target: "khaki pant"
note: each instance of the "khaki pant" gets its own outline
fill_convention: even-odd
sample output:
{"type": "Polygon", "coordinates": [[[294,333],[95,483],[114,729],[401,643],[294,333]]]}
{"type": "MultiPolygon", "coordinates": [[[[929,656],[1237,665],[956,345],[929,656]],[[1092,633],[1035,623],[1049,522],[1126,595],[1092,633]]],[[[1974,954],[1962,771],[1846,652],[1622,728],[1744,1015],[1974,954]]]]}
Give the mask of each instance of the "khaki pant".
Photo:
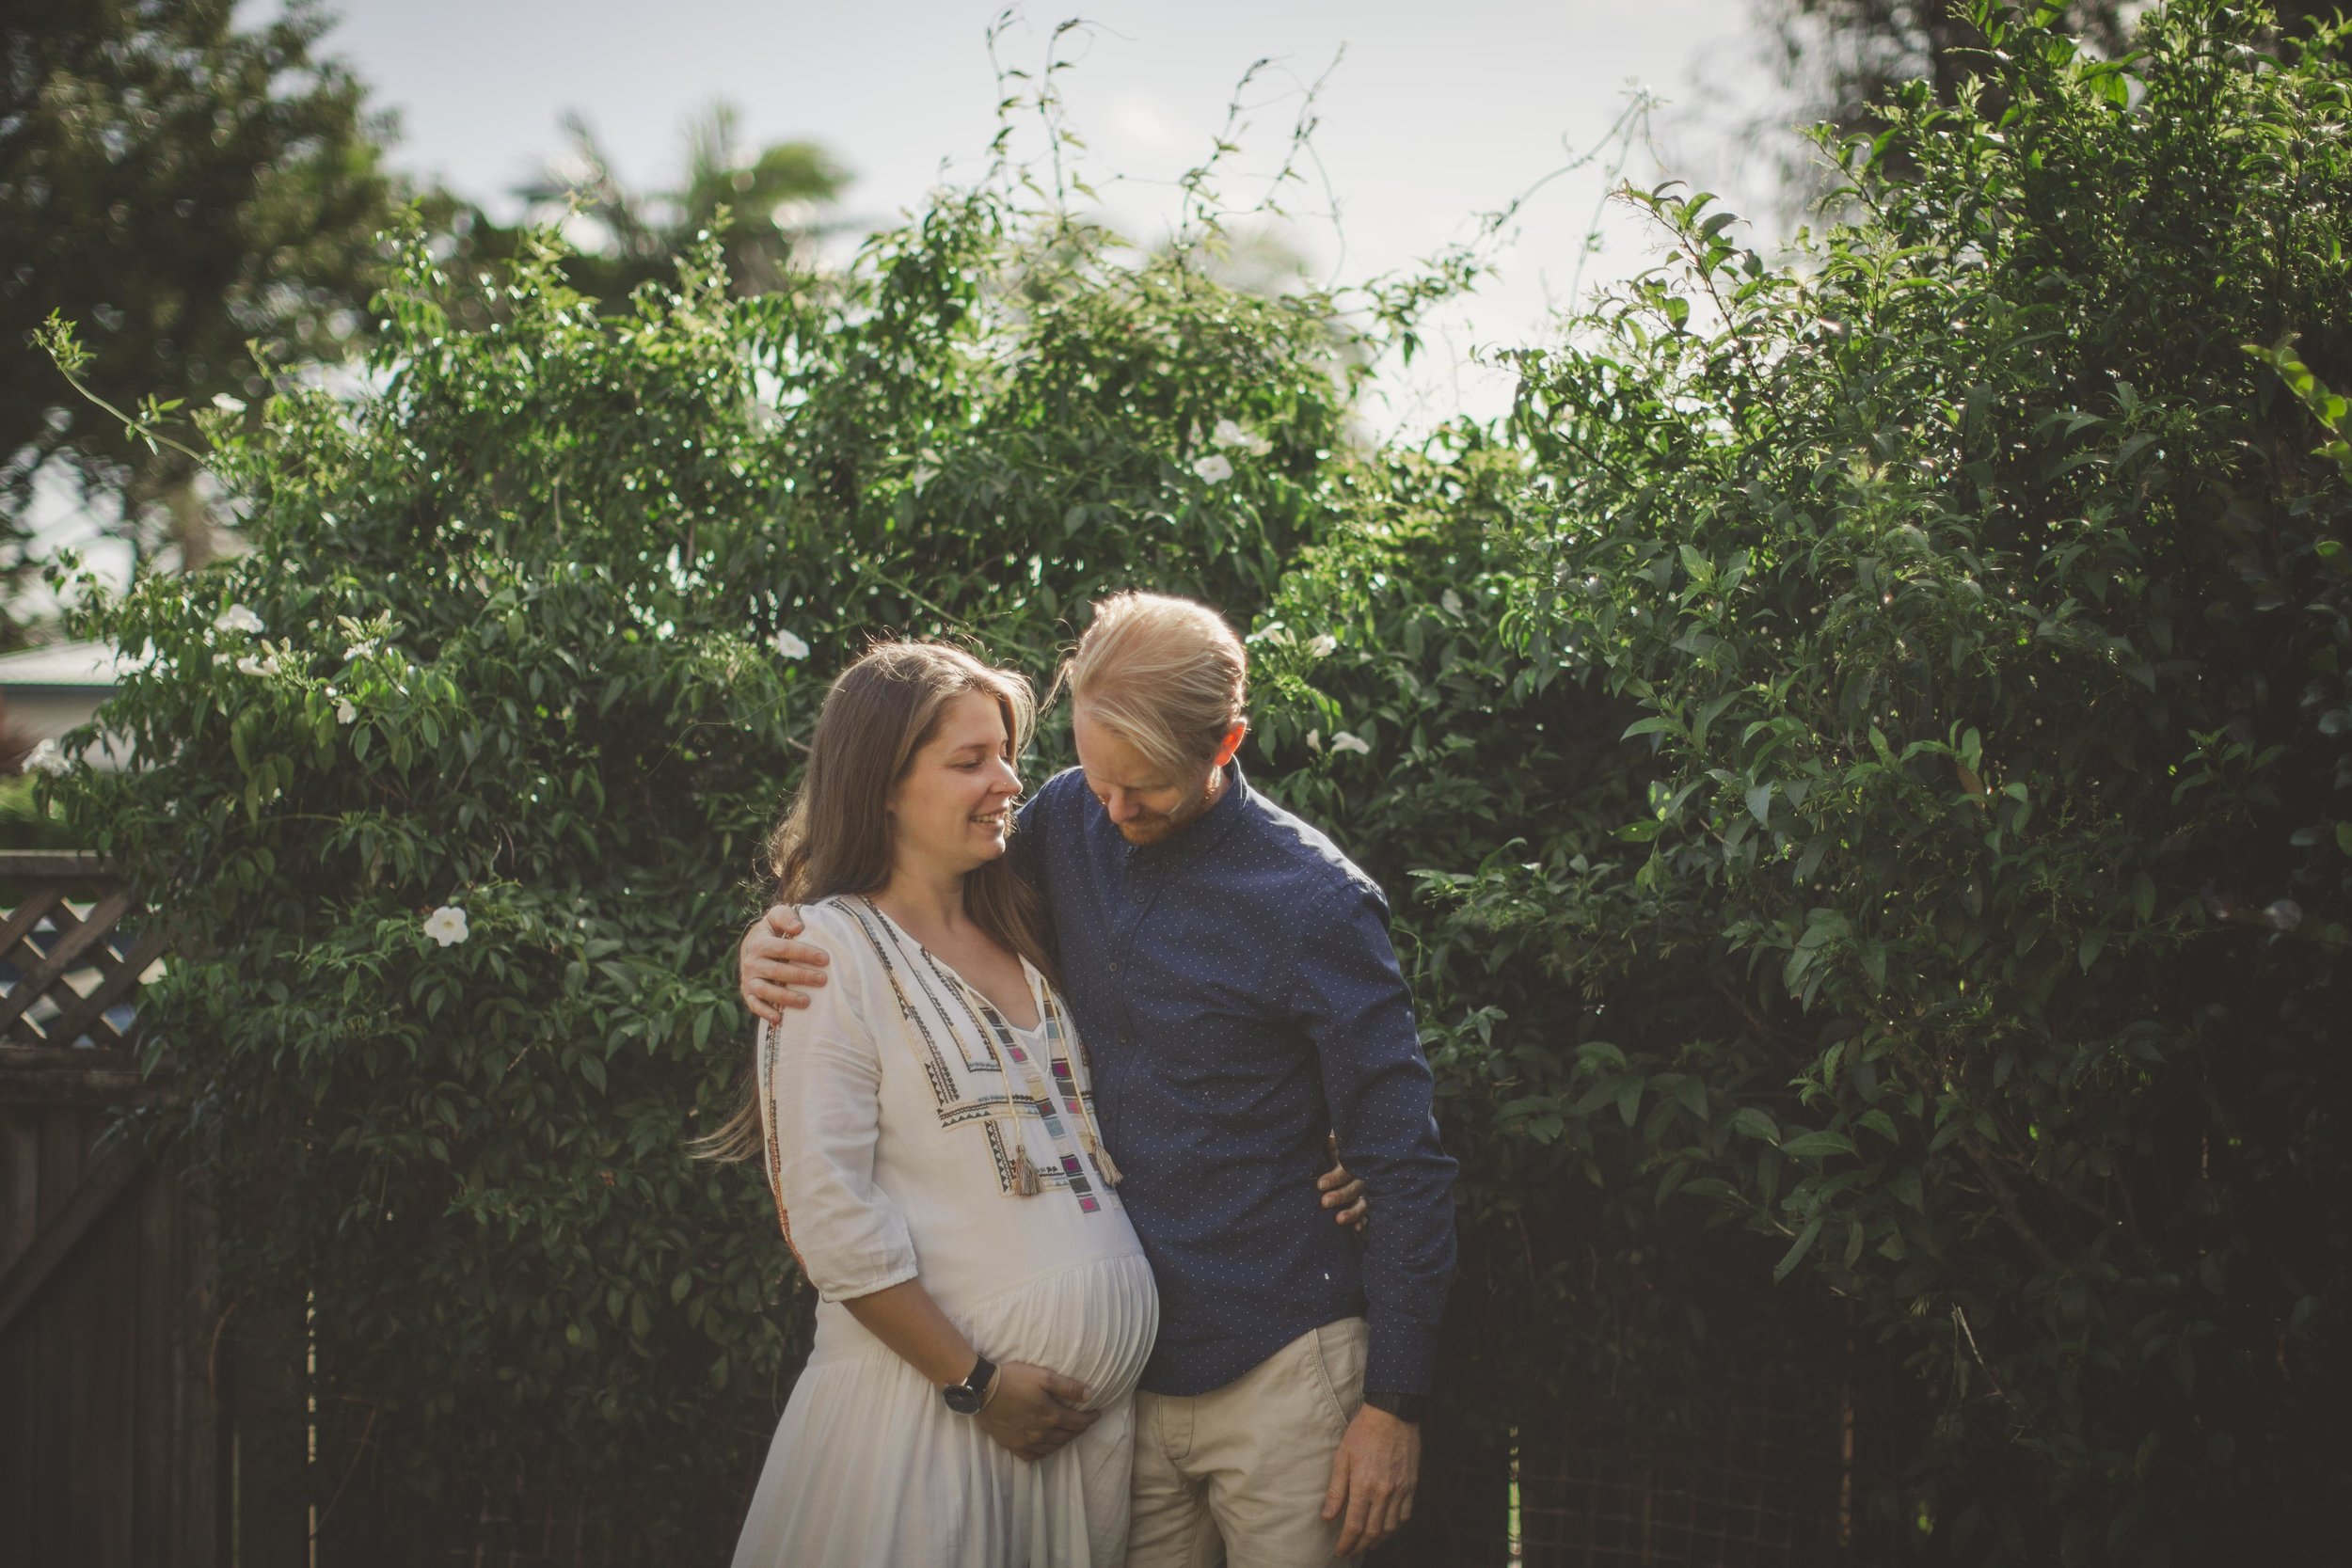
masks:
{"type": "Polygon", "coordinates": [[[1363,1318],[1332,1323],[1298,1338],[1232,1384],[1197,1397],[1136,1394],[1133,1513],[1128,1568],[1323,1568],[1333,1563],[1342,1521],[1325,1522],[1321,1515],[1339,1442],[1361,1403],[1369,1330],[1363,1318]]]}

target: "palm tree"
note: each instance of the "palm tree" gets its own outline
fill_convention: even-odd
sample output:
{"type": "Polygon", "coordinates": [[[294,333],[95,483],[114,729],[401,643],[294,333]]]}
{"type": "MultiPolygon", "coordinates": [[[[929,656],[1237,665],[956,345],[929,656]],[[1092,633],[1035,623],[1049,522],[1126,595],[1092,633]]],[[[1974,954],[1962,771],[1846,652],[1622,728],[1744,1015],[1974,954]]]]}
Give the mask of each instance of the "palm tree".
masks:
{"type": "MultiPolygon", "coordinates": [[[[572,282],[583,292],[616,305],[643,282],[672,277],[677,256],[706,231],[719,238],[736,292],[748,295],[783,287],[794,259],[832,226],[824,217],[850,176],[824,147],[805,140],[772,144],[753,155],[741,145],[739,110],[724,102],[715,103],[688,128],[685,179],[674,192],[632,193],[620,182],[591,126],[578,114],[564,117],[567,150],[517,190],[534,221],[560,219],[581,252],[566,265],[572,282]]],[[[484,230],[477,216],[476,246],[492,255],[511,254],[512,230],[484,230]]]]}

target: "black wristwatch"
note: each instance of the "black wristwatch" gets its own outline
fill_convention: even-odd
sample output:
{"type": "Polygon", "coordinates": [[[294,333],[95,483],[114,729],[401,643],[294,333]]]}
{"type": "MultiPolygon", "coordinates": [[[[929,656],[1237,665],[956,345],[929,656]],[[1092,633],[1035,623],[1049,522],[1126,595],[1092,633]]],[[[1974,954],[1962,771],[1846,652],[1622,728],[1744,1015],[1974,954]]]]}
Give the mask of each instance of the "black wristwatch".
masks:
{"type": "Polygon", "coordinates": [[[1378,1390],[1366,1390],[1362,1400],[1366,1405],[1383,1410],[1408,1423],[1419,1424],[1424,1419],[1430,1398],[1425,1394],[1413,1394],[1378,1390]]]}
{"type": "Polygon", "coordinates": [[[990,1386],[997,1373],[997,1366],[981,1354],[968,1376],[961,1383],[947,1386],[941,1391],[944,1402],[949,1410],[960,1415],[976,1415],[986,1402],[990,1386]]]}

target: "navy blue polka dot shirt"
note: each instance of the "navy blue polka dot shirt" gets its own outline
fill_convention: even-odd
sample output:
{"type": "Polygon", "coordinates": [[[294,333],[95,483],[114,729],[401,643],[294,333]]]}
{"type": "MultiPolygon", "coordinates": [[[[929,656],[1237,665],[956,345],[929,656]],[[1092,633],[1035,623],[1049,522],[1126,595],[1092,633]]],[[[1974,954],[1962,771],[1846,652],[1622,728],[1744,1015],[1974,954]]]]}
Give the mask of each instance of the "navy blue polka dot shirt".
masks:
{"type": "Polygon", "coordinates": [[[1156,1275],[1163,1308],[1159,1338],[1140,1386],[1162,1395],[1200,1394],[1229,1385],[1305,1331],[1358,1313],[1370,1320],[1367,1389],[1425,1394],[1456,1249],[1451,1192],[1456,1164],[1442,1151],[1432,1112],[1433,1083],[1388,933],[1384,895],[1322,832],[1248,788],[1235,763],[1226,790],[1203,817],[1166,842],[1131,847],[1074,768],[1051,779],[1023,811],[1014,843],[1021,868],[1045,892],[1068,1000],[1090,1059],[1101,1135],[1124,1174],[1119,1191],[1156,1275]],[[1314,1180],[1327,1167],[1325,1136],[1335,1130],[1343,1163],[1367,1184],[1373,1216],[1361,1240],[1321,1209],[1314,1180]]]}

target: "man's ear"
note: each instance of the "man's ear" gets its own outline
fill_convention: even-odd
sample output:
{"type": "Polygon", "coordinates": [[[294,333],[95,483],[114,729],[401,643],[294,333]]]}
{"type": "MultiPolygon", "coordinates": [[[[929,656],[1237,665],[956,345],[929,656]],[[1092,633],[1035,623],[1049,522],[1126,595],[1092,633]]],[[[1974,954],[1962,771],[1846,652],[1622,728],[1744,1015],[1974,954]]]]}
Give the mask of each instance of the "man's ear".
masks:
{"type": "Polygon", "coordinates": [[[1248,730],[1248,721],[1244,720],[1236,722],[1225,736],[1212,765],[1220,769],[1232,762],[1243,741],[1248,730]]]}

